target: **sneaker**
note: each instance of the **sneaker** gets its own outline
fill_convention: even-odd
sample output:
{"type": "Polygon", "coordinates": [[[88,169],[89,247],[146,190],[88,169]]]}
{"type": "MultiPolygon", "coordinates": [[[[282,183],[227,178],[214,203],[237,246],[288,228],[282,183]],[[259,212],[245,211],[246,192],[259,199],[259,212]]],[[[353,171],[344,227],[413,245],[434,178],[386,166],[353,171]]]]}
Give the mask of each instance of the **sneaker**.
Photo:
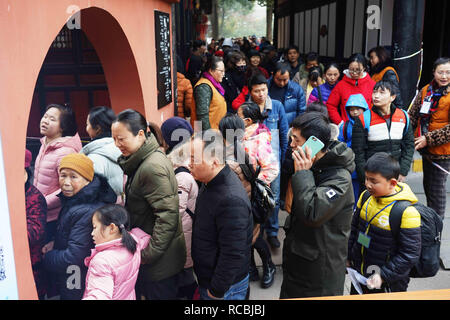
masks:
{"type": "Polygon", "coordinates": [[[280,248],[280,243],[277,237],[275,236],[269,236],[268,235],[267,240],[269,244],[272,248],[272,249],[279,248],[280,248]]]}
{"type": "Polygon", "coordinates": [[[261,282],[261,287],[265,289],[271,287],[274,281],[274,276],[276,272],[276,266],[271,263],[269,263],[268,266],[264,266],[263,269],[263,276],[261,282]]]}

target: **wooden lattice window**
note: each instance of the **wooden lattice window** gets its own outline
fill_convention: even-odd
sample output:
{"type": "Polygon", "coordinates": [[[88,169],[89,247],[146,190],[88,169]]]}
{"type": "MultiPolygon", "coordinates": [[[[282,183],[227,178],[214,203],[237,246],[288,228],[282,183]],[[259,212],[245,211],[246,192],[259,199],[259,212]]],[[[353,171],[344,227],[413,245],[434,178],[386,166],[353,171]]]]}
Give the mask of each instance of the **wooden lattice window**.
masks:
{"type": "Polygon", "coordinates": [[[65,25],[62,30],[58,34],[53,42],[51,47],[55,49],[68,49],[72,48],[72,35],[71,30],[68,29],[65,25]]]}

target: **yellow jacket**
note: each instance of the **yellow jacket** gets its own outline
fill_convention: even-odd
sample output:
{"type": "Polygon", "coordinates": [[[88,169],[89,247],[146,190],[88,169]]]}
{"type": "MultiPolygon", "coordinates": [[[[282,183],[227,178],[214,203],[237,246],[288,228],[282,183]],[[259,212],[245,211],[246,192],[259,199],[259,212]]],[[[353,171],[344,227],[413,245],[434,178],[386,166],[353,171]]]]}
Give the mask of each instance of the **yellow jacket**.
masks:
{"type": "MultiPolygon", "coordinates": [[[[357,204],[358,209],[362,207],[360,211],[360,218],[367,222],[371,220],[381,209],[386,208],[372,220],[371,225],[384,230],[391,230],[389,222],[389,216],[392,206],[387,206],[397,200],[407,200],[414,204],[419,201],[408,185],[404,183],[399,183],[395,188],[396,192],[394,195],[376,198],[372,196],[363,204],[361,204],[362,200],[362,195],[357,204]],[[366,207],[367,209],[367,219],[366,216],[366,207]]],[[[414,207],[410,206],[402,214],[401,228],[415,228],[420,227],[420,214],[414,207]]]]}
{"type": "Polygon", "coordinates": [[[357,270],[363,275],[368,276],[378,268],[381,276],[385,283],[395,291],[404,291],[407,287],[410,269],[418,262],[421,250],[421,217],[419,212],[412,206],[407,207],[402,214],[400,228],[397,234],[392,234],[389,217],[395,200],[407,200],[414,204],[419,201],[407,184],[398,182],[394,195],[379,197],[371,196],[362,204],[363,194],[360,198],[353,218],[348,250],[348,260],[353,264],[353,268],[357,270]]]}

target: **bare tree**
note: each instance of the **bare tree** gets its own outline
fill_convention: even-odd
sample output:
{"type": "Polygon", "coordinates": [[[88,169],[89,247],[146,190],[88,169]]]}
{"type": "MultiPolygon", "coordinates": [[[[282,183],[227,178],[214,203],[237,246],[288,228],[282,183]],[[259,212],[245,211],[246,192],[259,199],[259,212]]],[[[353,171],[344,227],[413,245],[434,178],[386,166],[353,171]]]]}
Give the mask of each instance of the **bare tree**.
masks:
{"type": "Polygon", "coordinates": [[[262,7],[266,7],[266,20],[267,24],[266,29],[266,38],[270,41],[272,42],[273,35],[272,32],[273,16],[274,8],[274,0],[253,0],[251,1],[255,1],[262,7]]]}
{"type": "Polygon", "coordinates": [[[227,23],[226,19],[227,13],[232,13],[237,6],[240,10],[249,11],[253,8],[253,1],[243,0],[212,0],[212,11],[211,15],[212,35],[213,39],[218,39],[223,32],[224,28],[224,23],[227,23]]]}

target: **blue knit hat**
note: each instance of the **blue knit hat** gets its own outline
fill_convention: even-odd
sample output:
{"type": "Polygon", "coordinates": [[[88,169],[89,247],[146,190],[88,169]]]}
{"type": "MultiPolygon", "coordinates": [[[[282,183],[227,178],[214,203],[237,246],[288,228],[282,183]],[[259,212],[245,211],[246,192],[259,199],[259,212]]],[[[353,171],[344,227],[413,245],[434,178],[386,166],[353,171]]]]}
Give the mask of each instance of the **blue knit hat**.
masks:
{"type": "Polygon", "coordinates": [[[161,125],[161,129],[163,137],[166,143],[169,147],[168,151],[170,151],[179,143],[183,141],[192,135],[194,131],[190,123],[186,120],[180,117],[173,117],[168,119],[161,125]],[[173,137],[172,136],[176,129],[185,129],[177,131],[173,137]]]}

